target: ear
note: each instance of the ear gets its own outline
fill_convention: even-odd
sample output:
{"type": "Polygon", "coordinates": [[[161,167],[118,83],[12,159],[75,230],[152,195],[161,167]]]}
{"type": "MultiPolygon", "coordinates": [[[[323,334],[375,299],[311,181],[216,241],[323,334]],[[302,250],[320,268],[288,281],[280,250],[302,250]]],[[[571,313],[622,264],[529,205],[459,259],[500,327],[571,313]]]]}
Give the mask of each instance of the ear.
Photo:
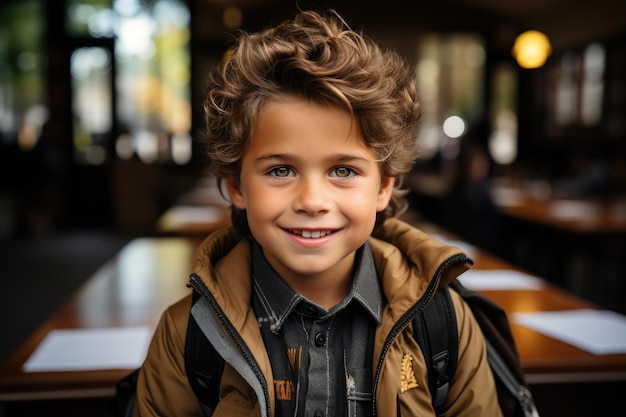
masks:
{"type": "Polygon", "coordinates": [[[383,177],[381,182],[381,186],[378,193],[377,204],[376,208],[378,212],[385,210],[389,204],[393,191],[395,183],[395,177],[383,177]]]}
{"type": "Polygon", "coordinates": [[[241,188],[241,184],[238,178],[233,176],[225,178],[225,182],[228,194],[233,205],[238,209],[245,210],[246,207],[244,194],[241,188]]]}

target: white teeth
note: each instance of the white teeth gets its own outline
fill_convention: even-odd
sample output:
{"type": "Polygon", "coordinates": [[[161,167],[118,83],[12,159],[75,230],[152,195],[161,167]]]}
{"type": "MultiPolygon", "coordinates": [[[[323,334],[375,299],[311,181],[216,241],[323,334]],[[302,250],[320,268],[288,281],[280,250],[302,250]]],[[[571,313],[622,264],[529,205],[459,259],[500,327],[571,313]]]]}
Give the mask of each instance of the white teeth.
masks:
{"type": "Polygon", "coordinates": [[[297,234],[305,238],[319,238],[327,235],[331,233],[331,230],[318,231],[296,230],[291,230],[292,233],[297,234]]]}

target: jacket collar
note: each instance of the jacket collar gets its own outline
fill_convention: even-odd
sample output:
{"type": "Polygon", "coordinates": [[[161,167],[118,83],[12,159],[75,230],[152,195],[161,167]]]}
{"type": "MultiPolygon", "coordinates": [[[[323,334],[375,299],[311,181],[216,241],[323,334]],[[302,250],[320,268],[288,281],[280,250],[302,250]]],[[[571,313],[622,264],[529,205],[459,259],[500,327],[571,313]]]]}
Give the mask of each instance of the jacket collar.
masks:
{"type": "MultiPolygon", "coordinates": [[[[397,312],[405,311],[421,297],[432,280],[448,260],[458,255],[460,260],[444,268],[438,286],[446,285],[472,266],[472,260],[464,255],[461,249],[447,245],[434,239],[418,229],[398,219],[390,218],[380,227],[368,241],[378,276],[381,280],[383,292],[389,304],[398,301],[397,312]]],[[[251,243],[246,239],[241,239],[231,227],[212,233],[199,247],[194,260],[194,272],[201,277],[204,283],[213,294],[228,316],[232,317],[237,327],[237,317],[241,317],[239,325],[243,326],[250,303],[252,287],[251,272],[251,243]]]]}
{"type": "Polygon", "coordinates": [[[389,218],[382,227],[376,229],[370,241],[370,245],[377,247],[374,251],[377,269],[380,275],[390,266],[389,262],[394,261],[391,266],[396,267],[400,266],[400,271],[405,272],[407,268],[424,279],[428,283],[434,278],[441,266],[450,259],[458,255],[462,256],[462,261],[444,269],[439,286],[447,285],[473,265],[473,261],[465,255],[461,249],[439,241],[415,227],[401,220],[394,218],[389,218]],[[398,259],[401,255],[405,260],[398,259]]]}
{"type": "Polygon", "coordinates": [[[328,311],[312,303],[296,292],[284,282],[268,263],[262,252],[261,248],[257,243],[253,243],[252,252],[253,281],[254,289],[266,311],[270,327],[273,333],[278,333],[284,322],[292,312],[305,303],[314,310],[309,313],[322,317],[343,308],[353,301],[359,303],[377,323],[381,323],[381,318],[383,305],[382,294],[369,244],[366,242],[358,251],[356,256],[357,264],[352,286],[349,293],[340,304],[328,311]]]}

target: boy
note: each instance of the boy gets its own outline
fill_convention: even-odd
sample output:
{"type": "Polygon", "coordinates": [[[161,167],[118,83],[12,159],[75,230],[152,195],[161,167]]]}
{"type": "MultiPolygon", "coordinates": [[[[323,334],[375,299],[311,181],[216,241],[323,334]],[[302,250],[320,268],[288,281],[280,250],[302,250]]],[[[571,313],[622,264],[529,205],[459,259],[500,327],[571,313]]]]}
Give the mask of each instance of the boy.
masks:
{"type": "MultiPolygon", "coordinates": [[[[302,12],[293,20],[256,34],[241,34],[231,54],[212,73],[205,108],[207,125],[206,140],[213,174],[224,181],[232,203],[233,227],[210,235],[198,251],[190,284],[202,296],[192,305],[191,295],[164,312],[139,377],[135,416],[201,416],[203,412],[186,378],[184,356],[185,335],[191,309],[194,320],[226,363],[220,382],[220,398],[212,416],[434,416],[423,356],[413,336],[411,321],[417,309],[429,301],[436,290],[470,267],[471,260],[454,248],[448,247],[393,217],[404,209],[399,179],[408,172],[415,157],[415,126],[420,114],[413,73],[395,53],[384,50],[348,28],[337,15],[323,16],[313,12],[302,12]]],[[[499,416],[496,394],[481,332],[466,305],[454,296],[459,332],[459,365],[445,405],[445,416],[499,416]]]]}

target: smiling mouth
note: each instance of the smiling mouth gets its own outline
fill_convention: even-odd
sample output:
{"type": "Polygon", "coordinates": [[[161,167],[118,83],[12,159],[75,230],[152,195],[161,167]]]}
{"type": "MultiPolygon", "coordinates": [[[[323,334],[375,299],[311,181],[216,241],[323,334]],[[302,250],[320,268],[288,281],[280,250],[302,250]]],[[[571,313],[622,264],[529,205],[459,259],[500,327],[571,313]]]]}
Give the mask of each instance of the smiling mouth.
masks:
{"type": "Polygon", "coordinates": [[[309,230],[303,230],[289,229],[290,233],[298,235],[304,238],[308,238],[313,239],[323,237],[333,233],[333,231],[331,230],[317,230],[313,231],[309,230]]]}

